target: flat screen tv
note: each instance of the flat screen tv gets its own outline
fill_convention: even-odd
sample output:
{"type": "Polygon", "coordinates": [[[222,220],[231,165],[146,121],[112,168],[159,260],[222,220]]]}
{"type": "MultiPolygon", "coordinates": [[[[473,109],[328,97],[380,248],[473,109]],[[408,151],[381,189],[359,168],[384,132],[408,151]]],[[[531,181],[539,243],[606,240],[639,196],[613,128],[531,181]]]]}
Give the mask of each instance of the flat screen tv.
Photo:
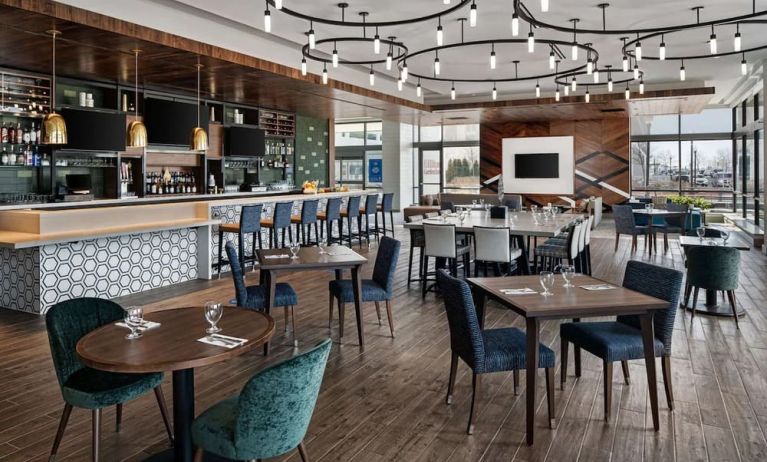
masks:
{"type": "Polygon", "coordinates": [[[124,151],[126,147],[126,116],[122,113],[115,113],[65,108],[60,111],[67,125],[67,144],[63,147],[67,149],[97,151],[124,151]]]}
{"type": "MultiPolygon", "coordinates": [[[[195,104],[154,98],[147,98],[144,103],[144,123],[147,129],[148,139],[149,144],[160,145],[166,145],[185,146],[189,144],[192,131],[197,125],[197,108],[195,104]]],[[[208,124],[207,112],[201,107],[200,114],[200,125],[207,130],[208,124]]]]}
{"type": "Polygon", "coordinates": [[[515,178],[526,179],[544,179],[559,178],[559,153],[536,153],[534,154],[515,154],[514,158],[515,174],[515,178]]]}
{"type": "Polygon", "coordinates": [[[249,127],[230,127],[227,131],[225,139],[226,156],[263,156],[265,148],[264,139],[264,131],[260,129],[249,127]]]}

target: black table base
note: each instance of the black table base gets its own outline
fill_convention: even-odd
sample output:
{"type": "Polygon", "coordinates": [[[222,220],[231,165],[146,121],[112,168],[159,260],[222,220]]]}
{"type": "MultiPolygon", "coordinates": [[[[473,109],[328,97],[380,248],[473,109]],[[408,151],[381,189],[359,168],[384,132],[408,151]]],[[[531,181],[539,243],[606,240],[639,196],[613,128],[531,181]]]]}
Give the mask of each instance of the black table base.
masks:
{"type": "MultiPolygon", "coordinates": [[[[719,305],[719,292],[711,290],[705,290],[705,300],[699,301],[697,305],[695,305],[695,313],[724,317],[733,317],[732,309],[728,301],[725,300],[719,305]]],[[[745,316],[745,311],[736,302],[736,312],[739,318],[745,316]]],[[[690,297],[690,304],[683,307],[690,312],[693,308],[692,297],[690,297]]]]}

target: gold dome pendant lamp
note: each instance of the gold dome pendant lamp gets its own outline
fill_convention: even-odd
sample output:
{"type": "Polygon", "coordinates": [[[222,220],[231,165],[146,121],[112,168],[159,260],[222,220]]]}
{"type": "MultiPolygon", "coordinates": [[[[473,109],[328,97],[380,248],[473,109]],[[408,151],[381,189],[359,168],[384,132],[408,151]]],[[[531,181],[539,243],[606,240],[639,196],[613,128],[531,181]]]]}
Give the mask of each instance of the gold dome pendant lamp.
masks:
{"type": "Polygon", "coordinates": [[[147,131],[145,126],[142,121],[138,119],[138,100],[139,96],[138,89],[138,56],[141,50],[137,49],[132,50],[135,56],[135,103],[134,105],[135,109],[134,120],[128,125],[126,142],[126,146],[131,147],[138,147],[142,148],[147,146],[147,131]]]}
{"type": "Polygon", "coordinates": [[[208,137],[206,131],[200,125],[200,73],[203,66],[199,61],[199,57],[198,56],[197,71],[197,126],[192,130],[190,145],[190,149],[196,151],[204,151],[208,149],[208,137]]]}
{"type": "Polygon", "coordinates": [[[56,29],[45,31],[52,36],[52,75],[50,101],[50,112],[44,116],[42,127],[42,144],[59,145],[67,144],[67,130],[65,121],[63,117],[55,112],[56,88],[56,37],[62,33],[56,29]]]}

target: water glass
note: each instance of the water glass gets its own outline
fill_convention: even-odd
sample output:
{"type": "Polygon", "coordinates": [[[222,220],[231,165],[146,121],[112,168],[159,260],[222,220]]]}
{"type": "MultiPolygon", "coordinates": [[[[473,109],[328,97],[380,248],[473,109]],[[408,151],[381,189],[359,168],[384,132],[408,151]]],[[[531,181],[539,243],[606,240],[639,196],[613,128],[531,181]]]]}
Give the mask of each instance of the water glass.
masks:
{"type": "Polygon", "coordinates": [[[327,239],[325,237],[321,237],[318,241],[319,254],[322,255],[326,254],[327,239]]]}
{"type": "Polygon", "coordinates": [[[544,296],[548,296],[554,294],[549,290],[553,288],[554,282],[554,276],[553,272],[549,271],[542,271],[540,274],[540,283],[544,291],[542,294],[544,296]]]}
{"type": "Polygon", "coordinates": [[[142,333],[138,332],[138,328],[143,324],[143,307],[139,306],[130,306],[125,309],[124,316],[124,321],[126,325],[130,328],[131,332],[125,338],[130,340],[135,339],[141,337],[142,333]]]}
{"type": "Polygon", "coordinates": [[[573,280],[575,273],[575,267],[572,265],[561,265],[560,268],[560,272],[565,283],[563,287],[567,288],[571,288],[575,286],[570,282],[573,280]]]}
{"type": "Polygon", "coordinates": [[[222,304],[211,301],[207,301],[204,306],[204,313],[206,321],[210,324],[211,327],[206,329],[206,333],[211,334],[216,333],[221,331],[222,329],[217,326],[217,324],[220,320],[223,314],[223,308],[222,304]]]}
{"type": "Polygon", "coordinates": [[[300,242],[297,240],[292,240],[289,245],[289,249],[291,254],[291,259],[299,259],[298,255],[300,248],[300,242]]]}
{"type": "Polygon", "coordinates": [[[730,232],[724,229],[720,229],[720,234],[724,244],[726,244],[727,241],[730,235],[730,232]]]}
{"type": "Polygon", "coordinates": [[[703,226],[696,228],[696,233],[699,238],[700,242],[703,242],[703,239],[705,235],[705,227],[701,227],[703,226]]]}

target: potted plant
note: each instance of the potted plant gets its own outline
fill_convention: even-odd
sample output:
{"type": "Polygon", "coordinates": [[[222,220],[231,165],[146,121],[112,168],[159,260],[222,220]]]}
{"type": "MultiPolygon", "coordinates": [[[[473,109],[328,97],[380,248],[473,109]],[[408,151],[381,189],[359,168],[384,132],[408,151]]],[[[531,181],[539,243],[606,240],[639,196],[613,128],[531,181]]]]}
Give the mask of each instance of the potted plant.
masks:
{"type": "Polygon", "coordinates": [[[682,204],[686,204],[692,208],[697,208],[703,210],[707,210],[712,207],[712,203],[706,199],[702,197],[696,197],[680,195],[673,195],[668,197],[668,199],[671,203],[682,204]]]}

